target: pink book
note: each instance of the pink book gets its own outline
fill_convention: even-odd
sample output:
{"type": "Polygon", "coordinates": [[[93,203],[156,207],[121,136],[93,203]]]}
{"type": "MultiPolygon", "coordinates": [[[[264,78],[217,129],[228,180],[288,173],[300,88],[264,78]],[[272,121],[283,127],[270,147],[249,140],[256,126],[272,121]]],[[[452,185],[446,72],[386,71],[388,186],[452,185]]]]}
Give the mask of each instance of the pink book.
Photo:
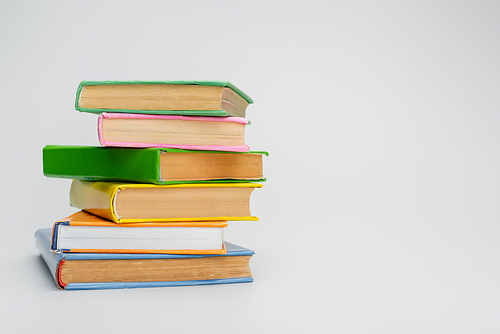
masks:
{"type": "Polygon", "coordinates": [[[245,126],[249,123],[245,118],[237,117],[206,117],[171,115],[158,115],[111,113],[102,113],[98,120],[98,131],[99,141],[103,146],[122,147],[136,147],[145,148],[150,147],[195,150],[227,151],[238,152],[248,152],[249,148],[245,143],[245,126]]]}

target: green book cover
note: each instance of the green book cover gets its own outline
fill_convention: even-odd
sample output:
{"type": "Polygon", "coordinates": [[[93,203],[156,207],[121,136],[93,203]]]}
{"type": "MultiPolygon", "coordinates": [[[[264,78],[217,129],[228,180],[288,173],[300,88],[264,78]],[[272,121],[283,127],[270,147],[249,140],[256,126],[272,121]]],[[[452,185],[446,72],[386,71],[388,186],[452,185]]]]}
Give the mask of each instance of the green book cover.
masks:
{"type": "Polygon", "coordinates": [[[85,146],[48,145],[43,148],[43,174],[48,177],[96,181],[120,181],[156,184],[193,183],[220,182],[261,182],[266,180],[262,175],[262,156],[269,154],[265,152],[250,152],[246,153],[205,151],[195,151],[175,149],[153,148],[120,148],[85,146]],[[258,172],[244,179],[240,177],[239,171],[248,165],[248,159],[252,159],[252,170],[258,172]],[[162,175],[162,170],[170,173],[181,174],[183,180],[169,180],[169,175],[162,175]],[[205,172],[212,170],[219,177],[207,179],[205,172]],[[175,152],[175,159],[167,159],[163,156],[169,153],[173,157],[175,152]],[[204,174],[204,179],[196,179],[191,175],[199,175],[204,174]]]}
{"type": "Polygon", "coordinates": [[[87,86],[118,85],[194,85],[203,86],[226,87],[231,89],[249,104],[253,104],[253,100],[241,90],[231,83],[227,81],[82,81],[77,90],[75,104],[75,108],[79,111],[83,112],[96,113],[108,112],[127,113],[158,114],[162,114],[167,115],[171,114],[180,115],[207,116],[234,116],[245,117],[243,109],[243,115],[232,113],[222,109],[218,110],[148,110],[136,109],[114,108],[87,108],[80,106],[80,97],[83,89],[87,86]]]}

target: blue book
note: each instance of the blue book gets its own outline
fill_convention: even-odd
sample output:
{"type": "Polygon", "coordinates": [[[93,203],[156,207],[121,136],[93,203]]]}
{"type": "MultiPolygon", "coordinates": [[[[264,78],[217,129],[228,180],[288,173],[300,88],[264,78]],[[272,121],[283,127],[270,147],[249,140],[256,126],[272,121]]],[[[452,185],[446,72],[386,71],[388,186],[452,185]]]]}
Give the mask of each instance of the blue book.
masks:
{"type": "Polygon", "coordinates": [[[249,266],[249,261],[254,252],[248,249],[226,242],[227,254],[199,255],[102,253],[58,253],[51,250],[52,228],[46,228],[37,230],[35,236],[37,249],[47,265],[55,281],[57,288],[67,290],[111,289],[130,288],[199,285],[252,282],[253,278],[249,266]]]}

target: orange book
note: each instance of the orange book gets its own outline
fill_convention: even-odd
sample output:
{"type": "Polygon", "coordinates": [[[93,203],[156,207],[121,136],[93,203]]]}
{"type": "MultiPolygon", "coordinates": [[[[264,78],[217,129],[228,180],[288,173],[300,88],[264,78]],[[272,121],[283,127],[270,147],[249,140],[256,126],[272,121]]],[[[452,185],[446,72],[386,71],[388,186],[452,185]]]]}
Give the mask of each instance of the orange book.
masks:
{"type": "Polygon", "coordinates": [[[166,222],[149,222],[122,224],[117,224],[86,212],[80,211],[68,217],[54,223],[52,234],[51,251],[56,252],[89,253],[147,253],[170,254],[227,254],[223,239],[223,228],[227,226],[227,221],[166,222]]]}

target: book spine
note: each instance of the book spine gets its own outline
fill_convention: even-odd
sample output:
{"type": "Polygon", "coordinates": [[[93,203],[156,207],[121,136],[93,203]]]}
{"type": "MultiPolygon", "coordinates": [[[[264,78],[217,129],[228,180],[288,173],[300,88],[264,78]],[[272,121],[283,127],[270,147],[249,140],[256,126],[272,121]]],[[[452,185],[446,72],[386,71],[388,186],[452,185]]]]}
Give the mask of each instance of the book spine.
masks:
{"type": "Polygon", "coordinates": [[[118,219],[114,213],[112,207],[113,198],[118,188],[117,184],[112,182],[95,182],[75,180],[72,183],[70,190],[70,205],[74,207],[88,212],[109,220],[119,223],[118,219]]]}
{"type": "Polygon", "coordinates": [[[79,104],[80,96],[84,86],[84,82],[82,80],[79,85],[77,91],[75,101],[75,109],[79,111],[83,111],[79,106],[79,104]]]}
{"type": "Polygon", "coordinates": [[[59,228],[60,225],[70,225],[70,222],[68,221],[60,221],[62,222],[58,222],[54,223],[53,228],[52,234],[51,247],[50,247],[52,251],[58,251],[60,252],[65,250],[58,250],[57,245],[58,247],[57,243],[59,228]]]}
{"type": "Polygon", "coordinates": [[[55,282],[57,287],[60,289],[62,289],[58,282],[57,277],[57,272],[60,262],[63,258],[62,254],[56,253],[51,251],[50,246],[51,245],[50,234],[41,233],[41,230],[39,230],[35,233],[36,245],[37,250],[48,267],[55,282]]]}
{"type": "Polygon", "coordinates": [[[49,145],[43,148],[43,157],[44,175],[50,177],[96,181],[128,181],[144,183],[160,184],[161,182],[159,171],[160,166],[159,149],[153,149],[137,150],[125,148],[117,148],[109,149],[101,147],[83,146],[63,146],[49,145]]]}

